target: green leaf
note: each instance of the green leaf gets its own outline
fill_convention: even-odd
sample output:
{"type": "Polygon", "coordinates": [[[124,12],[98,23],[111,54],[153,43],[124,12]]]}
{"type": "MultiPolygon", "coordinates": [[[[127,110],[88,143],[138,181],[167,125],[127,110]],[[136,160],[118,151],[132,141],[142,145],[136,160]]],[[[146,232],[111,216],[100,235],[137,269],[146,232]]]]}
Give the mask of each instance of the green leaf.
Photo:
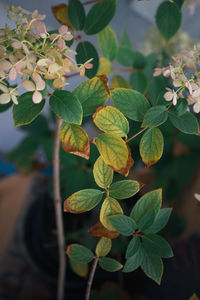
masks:
{"type": "Polygon", "coordinates": [[[114,215],[116,216],[111,216],[109,219],[112,225],[115,229],[116,230],[121,234],[125,236],[129,236],[133,234],[133,233],[137,227],[135,221],[134,223],[133,219],[127,216],[123,215],[114,215]]]}
{"type": "Polygon", "coordinates": [[[129,174],[130,169],[133,165],[133,161],[130,155],[129,149],[127,145],[124,140],[120,137],[113,134],[108,133],[99,134],[95,141],[96,143],[97,148],[105,163],[108,165],[117,172],[126,176],[129,174]]]}
{"type": "Polygon", "coordinates": [[[13,103],[11,100],[9,103],[5,104],[0,104],[0,113],[4,112],[10,108],[13,104],[13,103]]]}
{"type": "Polygon", "coordinates": [[[71,92],[63,90],[57,90],[51,95],[50,100],[50,106],[53,112],[59,117],[65,121],[69,123],[74,123],[80,125],[82,122],[82,117],[83,113],[82,111],[82,107],[79,101],[71,92]]]}
{"type": "Polygon", "coordinates": [[[126,251],[126,259],[127,259],[132,256],[136,254],[139,249],[141,245],[140,238],[138,236],[134,236],[129,243],[129,244],[126,251]]]}
{"type": "Polygon", "coordinates": [[[90,210],[97,206],[101,200],[103,195],[101,191],[96,189],[86,189],[76,192],[66,199],[64,203],[64,211],[74,213],[82,213],[90,210]]]}
{"type": "Polygon", "coordinates": [[[132,44],[127,32],[126,29],[123,29],[122,35],[120,43],[120,46],[125,47],[131,49],[132,49],[132,44]]]}
{"type": "Polygon", "coordinates": [[[168,115],[168,111],[167,111],[165,106],[163,105],[157,105],[150,108],[145,115],[142,125],[142,127],[155,127],[159,126],[165,122],[167,121],[168,115]]]}
{"type": "Polygon", "coordinates": [[[91,35],[96,34],[105,28],[110,22],[114,16],[116,8],[116,0],[104,0],[94,5],[90,10],[86,18],[86,20],[84,30],[87,35],[91,35]]]}
{"type": "Polygon", "coordinates": [[[88,264],[86,263],[81,263],[69,258],[70,265],[74,273],[81,277],[86,277],[88,273],[88,264]]]}
{"type": "Polygon", "coordinates": [[[162,157],[164,145],[164,139],[162,133],[159,128],[155,128],[157,127],[148,129],[142,137],[140,143],[140,154],[142,159],[146,166],[147,167],[149,167],[154,164],[162,157]]]}
{"type": "Polygon", "coordinates": [[[144,73],[142,72],[133,72],[130,77],[130,84],[133,89],[143,94],[145,94],[147,90],[148,86],[148,82],[146,77],[144,73]]]}
{"type": "Polygon", "coordinates": [[[86,69],[85,73],[88,78],[92,78],[93,77],[97,74],[99,66],[99,59],[98,54],[96,49],[91,43],[87,41],[84,41],[79,43],[76,49],[77,54],[76,57],[77,64],[83,64],[90,59],[93,58],[92,65],[93,63],[93,68],[91,69],[86,69]]]}
{"type": "Polygon", "coordinates": [[[133,51],[129,48],[123,46],[119,46],[117,54],[117,59],[118,63],[124,66],[125,66],[129,67],[133,65],[133,51]]]}
{"type": "Polygon", "coordinates": [[[108,26],[98,34],[97,37],[99,47],[104,57],[111,61],[113,61],[115,58],[117,54],[118,43],[117,38],[115,33],[112,29],[112,28],[108,26]]]}
{"type": "Polygon", "coordinates": [[[102,188],[108,188],[112,182],[113,178],[113,170],[108,166],[105,163],[101,156],[96,160],[96,161],[93,168],[93,173],[96,184],[102,188]]]}
{"type": "Polygon", "coordinates": [[[141,265],[141,267],[145,274],[150,278],[159,284],[161,283],[161,279],[163,274],[163,264],[161,258],[158,256],[152,255],[144,251],[144,256],[141,265]]]}
{"type": "Polygon", "coordinates": [[[113,102],[114,106],[118,108],[123,114],[132,120],[137,121],[143,121],[144,116],[147,111],[150,107],[150,105],[146,98],[140,93],[136,91],[129,89],[119,88],[115,88],[117,89],[111,90],[111,101],[113,102]]]}
{"type": "Polygon", "coordinates": [[[146,231],[146,233],[156,233],[160,231],[165,227],[169,220],[170,214],[171,216],[172,209],[170,208],[162,208],[158,213],[153,223],[146,231]]]}
{"type": "Polygon", "coordinates": [[[110,251],[112,246],[112,242],[111,239],[105,238],[107,237],[103,237],[98,241],[95,252],[97,256],[102,257],[107,255],[110,251]]]}
{"type": "Polygon", "coordinates": [[[78,0],[69,0],[68,11],[68,15],[70,22],[76,30],[80,31],[81,30],[84,28],[85,20],[85,12],[83,4],[78,0]]]}
{"type": "Polygon", "coordinates": [[[71,244],[67,247],[67,251],[66,252],[70,259],[71,259],[77,262],[82,263],[87,263],[93,260],[94,256],[94,254],[89,249],[84,246],[77,244],[71,244]]]}
{"type": "Polygon", "coordinates": [[[156,15],[156,23],[159,30],[161,34],[165,39],[167,41],[171,39],[176,33],[180,27],[181,23],[181,13],[178,7],[175,3],[168,1],[163,1],[158,8],[156,15]]]}
{"type": "Polygon", "coordinates": [[[61,128],[60,133],[60,138],[63,150],[69,153],[71,153],[77,155],[86,159],[89,159],[90,151],[90,147],[89,138],[87,134],[84,130],[80,125],[72,124],[65,122],[64,122],[61,128]]]}
{"type": "Polygon", "coordinates": [[[133,55],[132,58],[133,59],[132,66],[137,69],[142,69],[144,68],[146,64],[146,60],[144,56],[141,52],[137,51],[132,51],[133,54],[131,55],[133,55]]]}
{"type": "Polygon", "coordinates": [[[111,197],[118,199],[124,199],[129,198],[133,196],[140,191],[140,184],[138,181],[132,180],[123,180],[114,183],[110,186],[109,193],[111,197]]]}
{"type": "Polygon", "coordinates": [[[161,206],[162,200],[162,189],[158,189],[147,193],[139,199],[133,208],[131,212],[130,217],[134,219],[137,224],[138,224],[142,217],[149,211],[153,209],[154,209],[156,214],[157,214],[161,206]]]}
{"type": "Polygon", "coordinates": [[[165,258],[169,258],[173,256],[173,253],[171,248],[167,241],[160,236],[156,234],[145,234],[142,238],[142,244],[146,252],[151,254],[154,255],[160,256],[165,258]]]}
{"type": "Polygon", "coordinates": [[[141,219],[138,224],[138,228],[143,232],[147,232],[145,231],[153,224],[155,217],[155,210],[153,209],[149,211],[141,218],[141,219]]]}
{"type": "Polygon", "coordinates": [[[141,264],[143,260],[144,254],[142,250],[141,251],[141,246],[136,253],[132,256],[128,258],[124,266],[123,272],[132,272],[136,270],[141,264]]]}
{"type": "Polygon", "coordinates": [[[93,120],[96,126],[103,132],[115,134],[121,137],[127,137],[127,135],[129,131],[129,123],[125,116],[121,113],[118,109],[111,106],[102,106],[98,108],[93,116],[93,120]]]}
{"type": "Polygon", "coordinates": [[[103,225],[106,228],[112,231],[115,231],[115,229],[113,225],[112,225],[110,221],[110,217],[116,215],[122,215],[123,213],[123,211],[120,205],[117,200],[114,199],[110,197],[109,197],[105,199],[102,205],[100,213],[100,221],[103,225]]]}
{"type": "Polygon", "coordinates": [[[99,259],[99,264],[102,269],[109,272],[115,272],[121,269],[122,269],[123,265],[121,264],[116,260],[115,259],[106,257],[103,257],[99,259]]]}
{"type": "Polygon", "coordinates": [[[172,112],[169,112],[169,118],[172,124],[178,129],[182,132],[189,134],[198,134],[199,132],[199,126],[197,118],[191,113],[189,112],[184,113],[183,115],[179,116],[172,112]]]}
{"type": "Polygon", "coordinates": [[[88,116],[94,113],[97,107],[104,105],[106,101],[107,101],[109,96],[104,83],[100,78],[96,77],[94,78],[86,81],[79,85],[73,92],[73,93],[78,99],[82,105],[83,109],[83,114],[84,116],[88,116]]]}
{"type": "Polygon", "coordinates": [[[116,75],[112,77],[111,83],[110,87],[111,85],[111,89],[118,88],[125,88],[129,89],[131,88],[129,84],[123,77],[119,75],[116,75]]]}
{"type": "Polygon", "coordinates": [[[97,76],[102,75],[110,75],[112,72],[112,64],[108,59],[104,57],[100,57],[99,63],[99,67],[98,71],[97,76]]]}
{"type": "Polygon", "coordinates": [[[19,126],[28,124],[32,122],[39,114],[42,110],[44,106],[45,102],[45,100],[43,100],[38,104],[34,104],[32,98],[32,92],[27,92],[29,93],[22,94],[22,95],[18,97],[18,104],[13,106],[13,117],[15,125],[15,126],[19,126]]]}
{"type": "Polygon", "coordinates": [[[176,113],[178,116],[182,116],[183,114],[187,112],[188,104],[187,100],[185,99],[180,99],[177,104],[175,108],[176,113]]]}

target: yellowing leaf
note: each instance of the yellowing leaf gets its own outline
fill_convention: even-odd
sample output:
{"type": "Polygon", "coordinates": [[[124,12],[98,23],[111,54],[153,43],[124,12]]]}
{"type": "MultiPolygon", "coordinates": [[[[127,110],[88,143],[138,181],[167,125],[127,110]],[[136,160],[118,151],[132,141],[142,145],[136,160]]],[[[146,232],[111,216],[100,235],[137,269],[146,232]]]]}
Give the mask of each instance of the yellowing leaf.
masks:
{"type": "Polygon", "coordinates": [[[123,215],[123,211],[118,201],[110,197],[109,197],[105,199],[102,205],[100,213],[100,220],[103,225],[108,229],[114,231],[115,231],[115,229],[111,223],[109,219],[110,216],[119,215],[123,215]]]}
{"type": "Polygon", "coordinates": [[[112,66],[111,62],[107,59],[103,57],[100,57],[99,62],[99,69],[97,75],[109,75],[112,71],[112,66]]]}
{"type": "Polygon", "coordinates": [[[64,25],[66,25],[71,28],[69,29],[75,30],[71,24],[68,17],[68,6],[64,4],[58,4],[60,5],[52,6],[52,11],[54,15],[58,22],[59,22],[64,25]]]}
{"type": "Polygon", "coordinates": [[[130,150],[127,145],[123,139],[113,134],[108,133],[104,133],[99,135],[96,139],[96,145],[105,163],[115,170],[117,172],[126,176],[128,176],[130,169],[132,166],[134,162],[131,156],[131,154],[130,150]]]}
{"type": "Polygon", "coordinates": [[[86,263],[81,263],[76,261],[72,259],[69,259],[70,265],[75,274],[76,274],[81,277],[86,277],[88,274],[88,264],[86,263]]]}
{"type": "Polygon", "coordinates": [[[129,88],[129,89],[131,88],[129,83],[121,76],[120,75],[116,75],[112,77],[111,84],[111,88],[129,88]]]}
{"type": "Polygon", "coordinates": [[[161,157],[163,153],[164,141],[163,136],[160,130],[161,129],[155,128],[148,129],[143,136],[140,142],[140,154],[143,161],[147,167],[149,167],[157,162],[161,157]]]}
{"type": "Polygon", "coordinates": [[[93,116],[93,120],[95,124],[100,130],[105,132],[108,133],[112,133],[118,135],[122,137],[127,137],[127,135],[129,131],[129,124],[127,119],[126,118],[118,109],[111,106],[102,106],[98,108],[93,116]]]}
{"type": "Polygon", "coordinates": [[[102,225],[101,222],[98,222],[98,223],[94,225],[89,229],[89,233],[91,236],[98,237],[105,237],[110,239],[114,239],[118,237],[119,235],[120,234],[116,231],[113,231],[109,230],[102,225]]]}
{"type": "Polygon", "coordinates": [[[188,300],[199,300],[199,298],[196,294],[196,293],[192,295],[188,300]]]}
{"type": "Polygon", "coordinates": [[[95,252],[97,256],[105,256],[110,252],[112,245],[111,239],[109,239],[107,238],[103,237],[98,241],[95,252]]]}
{"type": "Polygon", "coordinates": [[[90,145],[88,136],[84,129],[82,128],[78,125],[66,122],[62,125],[60,133],[60,138],[64,151],[80,156],[86,159],[89,159],[90,149],[90,145]]]}
{"type": "Polygon", "coordinates": [[[101,201],[102,197],[102,193],[100,190],[92,189],[86,189],[76,192],[66,199],[64,203],[64,210],[65,212],[69,212],[77,214],[78,213],[82,213],[90,210],[97,206],[100,201],[101,201]]]}
{"type": "Polygon", "coordinates": [[[113,178],[113,170],[107,165],[105,163],[101,156],[96,160],[96,161],[94,165],[93,172],[94,178],[97,185],[103,188],[105,188],[109,187],[112,182],[113,178]]]}

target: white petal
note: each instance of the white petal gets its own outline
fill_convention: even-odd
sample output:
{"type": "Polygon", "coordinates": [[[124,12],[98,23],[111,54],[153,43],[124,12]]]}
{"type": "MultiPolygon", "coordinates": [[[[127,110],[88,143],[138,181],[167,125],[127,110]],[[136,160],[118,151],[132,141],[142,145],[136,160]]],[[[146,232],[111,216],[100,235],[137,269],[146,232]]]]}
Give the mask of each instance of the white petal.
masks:
{"type": "Polygon", "coordinates": [[[42,94],[40,92],[36,91],[33,93],[33,95],[32,99],[35,104],[39,104],[42,100],[42,94]]]}
{"type": "Polygon", "coordinates": [[[22,84],[25,89],[29,91],[35,91],[35,86],[33,82],[29,80],[25,80],[22,84]]]}
{"type": "Polygon", "coordinates": [[[12,96],[11,94],[11,100],[12,98],[13,103],[17,105],[18,103],[17,97],[13,94],[12,96]]]}
{"type": "Polygon", "coordinates": [[[9,90],[8,87],[7,88],[4,84],[0,83],[0,91],[1,89],[4,93],[8,93],[9,90]]]}
{"type": "Polygon", "coordinates": [[[11,99],[9,94],[3,93],[5,94],[1,94],[0,97],[0,104],[5,104],[9,103],[11,99]]]}

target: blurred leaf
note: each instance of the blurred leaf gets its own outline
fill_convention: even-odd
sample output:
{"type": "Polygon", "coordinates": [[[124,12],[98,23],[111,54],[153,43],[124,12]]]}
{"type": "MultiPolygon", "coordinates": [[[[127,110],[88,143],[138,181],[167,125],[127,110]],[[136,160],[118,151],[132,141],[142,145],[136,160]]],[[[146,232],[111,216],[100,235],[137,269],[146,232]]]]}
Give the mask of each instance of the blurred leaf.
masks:
{"type": "Polygon", "coordinates": [[[87,263],[93,260],[94,256],[94,254],[89,249],[84,246],[77,244],[71,244],[67,247],[67,251],[66,252],[70,259],[71,259],[77,262],[82,263],[87,263]]]}
{"type": "Polygon", "coordinates": [[[130,77],[130,84],[133,89],[136,90],[141,93],[144,94],[146,93],[148,86],[148,82],[146,77],[144,73],[142,72],[133,72],[130,77]]]}
{"type": "Polygon", "coordinates": [[[107,75],[111,74],[112,70],[112,63],[107,59],[103,57],[100,57],[99,62],[99,67],[97,75],[107,75]]]}
{"type": "Polygon", "coordinates": [[[67,25],[70,29],[74,30],[74,29],[72,25],[69,20],[68,13],[68,6],[64,4],[59,4],[55,6],[52,6],[52,11],[54,15],[58,22],[59,22],[64,25],[67,25]]]}
{"type": "Polygon", "coordinates": [[[81,30],[84,28],[85,20],[85,12],[83,4],[78,0],[69,0],[68,11],[68,17],[70,21],[70,22],[77,31],[81,30]]]}
{"type": "Polygon", "coordinates": [[[176,128],[185,133],[190,134],[198,134],[199,132],[199,126],[197,118],[191,113],[189,112],[187,112],[180,116],[176,115],[175,113],[170,111],[169,114],[169,118],[172,123],[176,128]]]}
{"type": "Polygon", "coordinates": [[[102,269],[109,272],[115,272],[119,270],[124,266],[121,264],[116,260],[112,258],[104,257],[103,257],[99,259],[99,264],[102,269]]]}
{"type": "Polygon", "coordinates": [[[99,221],[98,223],[92,226],[89,230],[89,232],[91,236],[100,237],[105,237],[110,239],[114,239],[118,237],[119,235],[120,234],[116,231],[109,230],[103,226],[99,221]]]}
{"type": "Polygon", "coordinates": [[[88,274],[88,264],[86,263],[81,263],[76,261],[72,259],[69,259],[70,265],[75,274],[76,274],[81,277],[86,277],[88,274]]]}
{"type": "Polygon", "coordinates": [[[123,77],[119,75],[116,75],[112,77],[111,83],[111,87],[112,89],[117,88],[131,88],[129,84],[123,77]]]}
{"type": "Polygon", "coordinates": [[[127,48],[132,49],[132,44],[127,32],[126,29],[123,29],[122,35],[121,37],[120,46],[127,48]]]}
{"type": "Polygon", "coordinates": [[[113,61],[115,58],[117,54],[117,50],[118,46],[117,38],[115,33],[112,29],[111,27],[107,26],[106,28],[99,33],[98,34],[97,36],[98,42],[99,47],[104,57],[108,59],[109,61],[113,61]]]}
{"type": "Polygon", "coordinates": [[[110,239],[103,237],[98,241],[95,252],[97,256],[101,257],[106,256],[110,252],[112,245],[111,239],[110,239]]]}
{"type": "Polygon", "coordinates": [[[9,103],[5,104],[0,104],[0,113],[4,112],[10,108],[13,104],[13,103],[11,100],[9,103]]]}

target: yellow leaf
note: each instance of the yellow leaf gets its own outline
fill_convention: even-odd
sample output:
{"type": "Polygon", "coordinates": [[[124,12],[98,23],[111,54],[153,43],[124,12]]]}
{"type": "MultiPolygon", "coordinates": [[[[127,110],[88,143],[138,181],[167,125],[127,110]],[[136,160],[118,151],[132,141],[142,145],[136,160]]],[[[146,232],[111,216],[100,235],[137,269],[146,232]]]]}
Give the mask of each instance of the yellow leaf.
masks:
{"type": "Polygon", "coordinates": [[[74,31],[75,30],[71,24],[68,17],[68,6],[64,4],[58,4],[60,5],[52,6],[52,11],[54,15],[58,22],[59,22],[64,25],[67,25],[70,29],[74,31]]]}
{"type": "Polygon", "coordinates": [[[126,176],[128,176],[130,169],[132,166],[134,162],[131,156],[131,153],[129,148],[123,139],[113,134],[108,133],[104,133],[99,135],[96,139],[96,145],[105,163],[115,170],[117,172],[126,176]]]}
{"type": "Polygon", "coordinates": [[[111,223],[109,219],[110,216],[119,215],[119,214],[122,215],[123,213],[123,211],[118,201],[110,197],[109,197],[105,199],[102,205],[100,213],[100,220],[103,225],[108,229],[114,231],[115,231],[115,229],[111,223]]]}
{"type": "Polygon", "coordinates": [[[107,59],[103,57],[100,57],[99,62],[99,68],[97,76],[98,75],[107,75],[111,74],[112,70],[112,63],[107,59]]]}
{"type": "Polygon", "coordinates": [[[164,141],[162,133],[161,133],[160,129],[155,127],[155,128],[148,129],[142,137],[141,141],[140,142],[140,154],[143,161],[147,167],[149,167],[157,162],[161,157],[163,153],[164,141]]]}
{"type": "Polygon", "coordinates": [[[192,295],[188,300],[199,300],[199,298],[196,294],[196,293],[192,295]]]}
{"type": "Polygon", "coordinates": [[[127,137],[127,135],[129,131],[129,124],[127,119],[126,118],[118,109],[111,106],[102,106],[98,108],[97,109],[96,111],[93,115],[93,120],[95,124],[100,130],[105,132],[108,133],[112,133],[118,135],[122,137],[127,137]]]}
{"type": "Polygon", "coordinates": [[[114,75],[111,81],[111,88],[126,88],[131,89],[131,88],[129,84],[123,77],[119,75],[115,75],[115,77],[114,75]]]}
{"type": "Polygon", "coordinates": [[[110,239],[114,239],[118,237],[119,235],[120,234],[116,231],[113,231],[109,230],[102,225],[101,222],[98,222],[98,223],[94,225],[89,229],[89,233],[91,236],[98,237],[105,237],[110,239]]]}
{"type": "Polygon", "coordinates": [[[94,178],[97,185],[103,188],[105,188],[109,187],[112,182],[113,178],[113,170],[107,165],[105,163],[101,156],[96,160],[96,161],[94,165],[93,172],[94,178]]]}
{"type": "Polygon", "coordinates": [[[88,264],[86,263],[81,263],[76,261],[72,259],[69,259],[70,265],[75,274],[79,275],[81,277],[86,277],[88,274],[88,264]]]}
{"type": "Polygon", "coordinates": [[[111,239],[109,239],[107,238],[103,237],[98,241],[95,252],[97,256],[105,256],[110,252],[112,245],[111,239]]]}
{"type": "Polygon", "coordinates": [[[64,150],[65,151],[69,153],[73,153],[74,154],[82,157],[86,159],[89,159],[90,149],[90,145],[88,136],[84,129],[82,128],[78,125],[70,123],[65,122],[61,127],[60,136],[61,143],[64,150]]]}

